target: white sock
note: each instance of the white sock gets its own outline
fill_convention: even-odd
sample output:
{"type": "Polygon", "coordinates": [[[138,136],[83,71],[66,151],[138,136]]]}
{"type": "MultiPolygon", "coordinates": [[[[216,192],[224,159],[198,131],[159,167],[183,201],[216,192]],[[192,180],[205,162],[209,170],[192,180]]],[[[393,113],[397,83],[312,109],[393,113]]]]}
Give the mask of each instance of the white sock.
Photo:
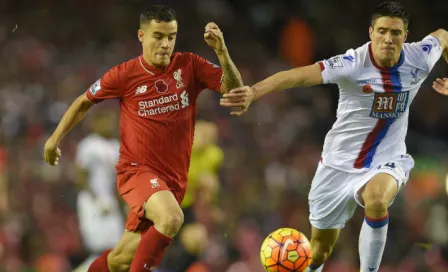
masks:
{"type": "Polygon", "coordinates": [[[323,270],[324,265],[322,263],[322,265],[316,268],[317,267],[313,267],[311,264],[307,269],[307,270],[304,271],[307,272],[322,272],[323,270]]]}
{"type": "Polygon", "coordinates": [[[366,272],[378,272],[386,242],[389,218],[389,215],[386,216],[378,219],[374,219],[365,217],[361,230],[359,240],[359,250],[361,266],[361,271],[366,272]]]}

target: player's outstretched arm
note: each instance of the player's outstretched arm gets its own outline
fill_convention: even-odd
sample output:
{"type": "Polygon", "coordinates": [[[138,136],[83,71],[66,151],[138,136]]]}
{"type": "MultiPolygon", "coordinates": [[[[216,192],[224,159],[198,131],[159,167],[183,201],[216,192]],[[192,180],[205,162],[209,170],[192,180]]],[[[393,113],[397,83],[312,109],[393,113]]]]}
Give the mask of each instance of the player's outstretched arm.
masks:
{"type": "Polygon", "coordinates": [[[78,123],[82,120],[87,112],[93,104],[92,102],[88,100],[85,94],[82,94],[72,103],[63,116],[56,129],[54,132],[46,142],[44,148],[44,157],[45,161],[51,165],[58,165],[58,160],[61,155],[61,151],[58,146],[63,137],[78,123]]]}
{"type": "Polygon", "coordinates": [[[447,63],[448,63],[448,31],[447,31],[443,29],[439,29],[429,35],[436,37],[439,41],[441,45],[442,51],[442,55],[447,63]]]}
{"type": "MultiPolygon", "coordinates": [[[[430,34],[438,39],[441,45],[442,50],[442,55],[447,63],[448,63],[448,33],[445,29],[440,29],[430,34]]],[[[433,83],[433,89],[440,93],[440,94],[447,95],[448,97],[448,78],[437,78],[433,83]]]]}
{"type": "Polygon", "coordinates": [[[230,56],[224,41],[223,34],[215,23],[211,22],[206,25],[205,29],[204,38],[206,42],[209,46],[213,48],[219,60],[220,65],[223,71],[223,80],[220,91],[222,93],[228,93],[232,89],[237,88],[243,86],[243,82],[240,74],[238,70],[234,64],[230,56]]]}
{"type": "Polygon", "coordinates": [[[242,87],[231,90],[228,94],[224,94],[223,98],[220,101],[220,105],[226,107],[233,107],[231,108],[239,107],[239,109],[231,112],[231,115],[240,116],[245,113],[253,100],[257,99],[270,92],[279,91],[296,87],[312,86],[322,84],[323,80],[319,63],[307,66],[301,67],[277,73],[257,83],[251,87],[247,86],[242,87]]]}

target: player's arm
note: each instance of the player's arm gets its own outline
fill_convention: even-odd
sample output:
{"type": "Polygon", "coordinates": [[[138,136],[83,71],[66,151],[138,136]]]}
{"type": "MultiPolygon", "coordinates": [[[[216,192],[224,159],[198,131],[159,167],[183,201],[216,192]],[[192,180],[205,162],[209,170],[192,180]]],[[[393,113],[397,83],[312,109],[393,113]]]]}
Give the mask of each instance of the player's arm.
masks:
{"type": "Polygon", "coordinates": [[[239,110],[231,112],[231,115],[239,116],[246,112],[251,102],[269,93],[288,89],[296,87],[312,86],[324,83],[323,82],[323,78],[321,72],[321,66],[317,63],[312,65],[301,67],[279,72],[257,83],[251,87],[246,86],[234,89],[229,93],[224,95],[220,102],[221,105],[225,107],[238,107],[239,110]]]}
{"type": "Polygon", "coordinates": [[[435,37],[439,40],[442,50],[442,55],[447,63],[448,63],[448,31],[447,31],[443,29],[440,29],[436,31],[430,34],[430,35],[435,37]]]}
{"type": "Polygon", "coordinates": [[[230,56],[224,41],[223,34],[215,23],[208,23],[205,29],[204,38],[207,44],[213,48],[218,58],[223,74],[222,82],[220,90],[221,93],[228,93],[232,89],[237,88],[243,86],[243,82],[240,74],[238,70],[234,64],[230,56]]]}
{"type": "MultiPolygon", "coordinates": [[[[440,29],[436,31],[430,34],[430,35],[435,37],[439,40],[442,51],[442,55],[447,63],[448,63],[448,33],[445,29],[440,29]]],[[[433,89],[435,90],[441,94],[446,95],[448,96],[448,78],[437,78],[433,83],[433,89]]]]}
{"type": "Polygon", "coordinates": [[[223,73],[222,86],[221,84],[220,92],[224,94],[229,92],[232,89],[237,88],[243,86],[243,82],[240,74],[238,70],[231,59],[227,49],[223,50],[216,53],[219,60],[220,65],[222,69],[223,73]]]}
{"type": "Polygon", "coordinates": [[[254,100],[259,98],[271,92],[280,91],[296,87],[314,86],[315,85],[322,84],[323,82],[320,65],[316,63],[312,65],[296,68],[290,70],[279,72],[252,86],[254,98],[254,100]]]}
{"type": "Polygon", "coordinates": [[[57,165],[59,157],[61,156],[61,152],[58,146],[63,137],[77,124],[82,120],[91,106],[105,99],[116,98],[122,97],[122,89],[120,83],[120,75],[123,74],[123,68],[119,65],[111,69],[93,84],[90,87],[86,92],[78,97],[70,106],[63,116],[55,131],[47,141],[44,148],[44,155],[45,161],[52,165],[57,165]]]}
{"type": "Polygon", "coordinates": [[[61,155],[61,152],[58,146],[60,142],[67,133],[77,124],[83,119],[87,112],[94,104],[87,98],[85,94],[82,94],[73,102],[63,116],[56,129],[50,137],[45,144],[44,151],[44,155],[45,161],[52,165],[58,165],[58,159],[61,155]]]}

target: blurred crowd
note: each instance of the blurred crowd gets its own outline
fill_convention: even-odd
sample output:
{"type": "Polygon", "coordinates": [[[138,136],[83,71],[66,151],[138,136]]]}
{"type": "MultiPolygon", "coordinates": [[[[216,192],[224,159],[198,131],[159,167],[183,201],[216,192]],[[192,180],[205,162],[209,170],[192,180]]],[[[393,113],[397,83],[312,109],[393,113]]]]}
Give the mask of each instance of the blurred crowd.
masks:
{"type": "MultiPolygon", "coordinates": [[[[136,0],[131,1],[107,0],[49,1],[1,0],[0,8],[0,271],[11,272],[28,271],[63,272],[80,263],[87,254],[80,239],[76,211],[73,161],[77,142],[88,133],[88,126],[81,124],[69,134],[60,146],[63,156],[58,167],[49,167],[42,158],[43,145],[71,102],[112,66],[139,55],[142,49],[136,38],[140,7],[156,1],[136,0]]],[[[198,118],[217,124],[217,142],[223,151],[224,157],[218,177],[220,190],[214,202],[218,215],[210,219],[203,206],[192,204],[196,219],[205,227],[206,239],[197,251],[198,261],[188,268],[189,272],[260,272],[259,247],[266,234],[280,227],[295,228],[309,235],[307,194],[319,159],[325,135],[334,121],[338,96],[336,85],[291,90],[267,96],[254,104],[242,118],[231,117],[228,110],[219,107],[219,95],[207,90],[201,93],[198,118]]],[[[245,84],[252,84],[280,70],[309,64],[367,43],[370,10],[378,1],[278,0],[165,0],[160,2],[178,10],[179,24],[177,50],[194,52],[216,62],[214,54],[203,41],[203,31],[207,22],[215,21],[223,31],[231,56],[242,74],[245,84]]],[[[446,190],[448,147],[448,98],[442,97],[431,90],[431,81],[437,77],[448,77],[448,65],[441,59],[419,92],[411,108],[408,138],[408,150],[416,159],[416,166],[407,185],[392,206],[388,241],[381,271],[419,272],[430,271],[448,271],[448,198],[446,190]]],[[[445,27],[448,1],[409,1],[404,1],[412,14],[408,41],[415,41],[438,28],[445,27]]],[[[359,210],[343,232],[325,271],[334,272],[359,271],[357,244],[363,213],[359,210]]],[[[164,272],[179,271],[171,265],[184,257],[173,248],[168,252],[164,272]]],[[[98,106],[118,109],[114,102],[98,106]]]]}

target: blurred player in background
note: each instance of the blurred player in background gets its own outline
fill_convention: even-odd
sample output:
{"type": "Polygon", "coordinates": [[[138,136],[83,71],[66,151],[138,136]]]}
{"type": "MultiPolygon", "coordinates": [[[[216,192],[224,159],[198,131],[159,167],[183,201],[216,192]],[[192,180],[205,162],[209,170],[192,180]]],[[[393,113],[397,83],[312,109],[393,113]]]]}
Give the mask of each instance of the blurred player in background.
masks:
{"type": "Polygon", "coordinates": [[[158,5],[150,7],[140,15],[140,28],[137,33],[143,49],[143,55],[114,67],[98,80],[69,107],[52,136],[46,141],[44,153],[45,159],[51,165],[56,165],[61,154],[58,146],[63,137],[81,120],[92,105],[105,99],[118,98],[120,102],[120,136],[121,140],[120,157],[117,166],[117,184],[119,192],[131,209],[125,224],[125,231],[118,245],[111,251],[106,251],[90,265],[89,271],[99,272],[104,271],[155,271],[164,256],[165,250],[179,230],[184,220],[184,216],[180,207],[187,185],[187,177],[194,131],[197,97],[203,89],[209,89],[226,94],[230,89],[242,86],[242,79],[230,57],[221,31],[215,23],[208,23],[205,28],[204,38],[206,43],[213,48],[221,66],[216,65],[193,53],[173,53],[178,29],[178,24],[175,11],[165,6],[158,5]]]}
{"type": "Polygon", "coordinates": [[[198,260],[198,256],[202,253],[207,244],[208,231],[219,218],[220,210],[215,203],[220,188],[218,173],[223,160],[223,152],[219,146],[217,146],[218,128],[214,123],[200,120],[196,122],[194,139],[192,148],[192,152],[188,177],[188,188],[184,199],[181,206],[185,215],[184,225],[179,234],[180,246],[183,248],[182,257],[169,267],[178,271],[186,271],[189,266],[198,260]]]}
{"type": "MultiPolygon", "coordinates": [[[[326,137],[321,160],[311,186],[309,195],[310,217],[312,228],[311,242],[313,253],[310,271],[322,271],[324,263],[330,255],[341,230],[352,216],[357,204],[365,208],[365,218],[359,238],[359,247],[361,271],[378,271],[386,242],[389,217],[388,208],[401,188],[406,184],[410,172],[414,165],[412,157],[406,153],[405,137],[407,131],[409,107],[419,88],[441,56],[448,62],[448,32],[442,29],[437,30],[416,43],[405,43],[408,33],[409,14],[399,2],[383,2],[374,10],[369,31],[371,41],[358,48],[312,65],[278,73],[250,87],[238,88],[225,95],[221,103],[225,107],[242,107],[242,110],[232,111],[232,115],[241,115],[246,111],[251,101],[271,92],[297,87],[331,83],[338,84],[340,96],[337,114],[337,120],[326,137]]],[[[448,79],[436,79],[432,87],[441,94],[448,95],[448,79]]]]}
{"type": "Polygon", "coordinates": [[[90,125],[92,132],[79,142],[76,153],[77,175],[76,183],[79,190],[77,202],[77,208],[79,219],[81,236],[84,244],[90,255],[74,272],[86,272],[91,263],[106,250],[115,246],[118,242],[124,230],[124,220],[123,215],[120,209],[120,204],[116,192],[116,173],[115,166],[118,161],[119,153],[119,142],[114,136],[116,129],[117,118],[111,110],[103,110],[95,113],[92,117],[90,125]]]}

